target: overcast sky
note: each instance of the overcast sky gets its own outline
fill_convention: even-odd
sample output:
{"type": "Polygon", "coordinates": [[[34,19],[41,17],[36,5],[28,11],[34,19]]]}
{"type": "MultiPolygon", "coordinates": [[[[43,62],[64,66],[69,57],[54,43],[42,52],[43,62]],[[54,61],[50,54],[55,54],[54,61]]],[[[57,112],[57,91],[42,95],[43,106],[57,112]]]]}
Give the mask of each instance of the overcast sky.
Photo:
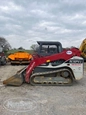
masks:
{"type": "Polygon", "coordinates": [[[22,47],[28,49],[32,44],[36,44],[36,41],[58,41],[62,43],[63,47],[65,47],[74,46],[79,47],[83,39],[86,38],[86,0],[0,0],[0,36],[6,38],[7,40],[13,48],[17,48],[22,47]]]}

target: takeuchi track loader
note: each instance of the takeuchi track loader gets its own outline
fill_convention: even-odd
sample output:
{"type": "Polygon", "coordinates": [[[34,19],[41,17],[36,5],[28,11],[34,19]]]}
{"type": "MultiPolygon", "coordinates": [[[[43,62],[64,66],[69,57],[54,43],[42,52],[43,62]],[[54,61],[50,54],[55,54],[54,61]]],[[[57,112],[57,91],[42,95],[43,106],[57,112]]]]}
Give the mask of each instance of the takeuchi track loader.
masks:
{"type": "Polygon", "coordinates": [[[32,85],[48,85],[46,86],[53,85],[72,85],[74,81],[79,80],[82,78],[83,78],[83,58],[80,57],[81,53],[77,48],[72,48],[68,50],[63,50],[62,46],[60,42],[48,42],[38,41],[39,46],[37,55],[33,57],[33,60],[31,60],[30,64],[19,71],[14,75],[6,80],[3,81],[3,84],[8,85],[19,86],[26,82],[26,83],[30,83],[32,85]]]}

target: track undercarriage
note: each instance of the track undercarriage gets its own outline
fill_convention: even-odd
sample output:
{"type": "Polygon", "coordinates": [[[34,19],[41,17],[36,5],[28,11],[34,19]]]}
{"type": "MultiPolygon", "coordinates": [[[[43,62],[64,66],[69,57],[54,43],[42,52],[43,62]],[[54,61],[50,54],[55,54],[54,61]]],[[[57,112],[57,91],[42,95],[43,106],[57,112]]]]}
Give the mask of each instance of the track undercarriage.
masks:
{"type": "Polygon", "coordinates": [[[73,76],[72,72],[68,69],[66,69],[62,68],[64,69],[55,70],[46,72],[36,73],[32,74],[32,76],[30,78],[30,84],[35,85],[72,85],[73,83],[73,76]]]}

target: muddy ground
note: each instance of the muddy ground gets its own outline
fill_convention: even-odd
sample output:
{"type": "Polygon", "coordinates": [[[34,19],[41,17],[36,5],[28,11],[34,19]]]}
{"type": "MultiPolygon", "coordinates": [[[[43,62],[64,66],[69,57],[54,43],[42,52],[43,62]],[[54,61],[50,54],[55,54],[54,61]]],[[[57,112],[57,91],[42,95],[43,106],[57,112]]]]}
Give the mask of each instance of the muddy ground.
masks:
{"type": "Polygon", "coordinates": [[[73,84],[73,86],[32,86],[28,84],[24,84],[20,87],[4,86],[2,83],[3,80],[7,78],[16,73],[16,71],[17,71],[24,67],[25,66],[12,66],[8,64],[5,66],[0,66],[0,115],[75,115],[86,115],[86,71],[85,73],[86,68],[86,64],[84,64],[84,78],[79,81],[78,82],[73,84]]]}

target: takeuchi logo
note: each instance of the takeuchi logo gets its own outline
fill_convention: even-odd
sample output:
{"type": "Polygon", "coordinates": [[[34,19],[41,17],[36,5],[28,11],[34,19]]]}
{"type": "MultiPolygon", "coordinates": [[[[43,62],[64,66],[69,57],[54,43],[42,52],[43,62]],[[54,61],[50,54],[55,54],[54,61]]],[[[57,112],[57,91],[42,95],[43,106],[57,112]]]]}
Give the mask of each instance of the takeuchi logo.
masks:
{"type": "Polygon", "coordinates": [[[72,53],[72,51],[68,50],[66,53],[66,54],[71,55],[72,53]]]}

